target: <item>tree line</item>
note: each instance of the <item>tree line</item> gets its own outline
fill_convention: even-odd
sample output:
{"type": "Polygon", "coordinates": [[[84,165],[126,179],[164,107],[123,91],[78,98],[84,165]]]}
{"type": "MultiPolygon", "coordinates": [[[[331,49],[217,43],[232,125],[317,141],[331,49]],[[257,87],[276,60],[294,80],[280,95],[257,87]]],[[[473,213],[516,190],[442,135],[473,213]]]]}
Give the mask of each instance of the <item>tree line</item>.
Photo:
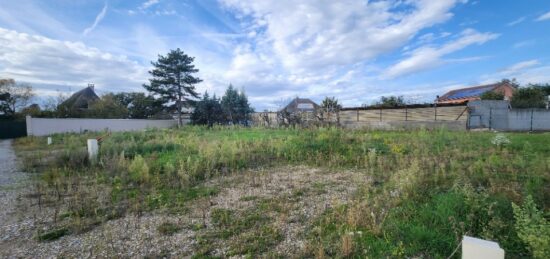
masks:
{"type": "Polygon", "coordinates": [[[30,85],[17,83],[12,79],[0,79],[0,118],[21,118],[27,115],[36,117],[109,118],[128,118],[135,119],[158,118],[170,118],[175,113],[180,127],[183,123],[183,112],[195,109],[191,117],[193,123],[210,125],[217,124],[248,125],[253,110],[244,91],[238,91],[230,84],[221,100],[214,97],[210,98],[206,92],[201,100],[195,89],[195,85],[203,81],[195,75],[200,71],[193,65],[194,57],[190,57],[178,48],[165,55],[159,55],[157,61],[151,62],[153,69],[149,71],[150,76],[149,83],[142,86],[149,93],[135,92],[109,93],[102,95],[99,99],[90,103],[86,109],[77,109],[64,104],[68,97],[61,94],[56,98],[50,98],[43,108],[36,104],[28,105],[35,95],[30,85]]]}
{"type": "MultiPolygon", "coordinates": [[[[202,81],[196,74],[200,71],[193,65],[194,57],[190,57],[178,48],[164,55],[159,55],[157,61],[150,62],[153,67],[149,72],[150,76],[149,83],[142,86],[148,93],[138,92],[108,93],[92,103],[85,109],[74,109],[62,104],[68,97],[61,95],[57,98],[50,98],[43,108],[36,104],[28,105],[35,95],[30,85],[18,83],[11,79],[0,79],[0,118],[19,118],[29,115],[36,117],[46,117],[125,118],[139,119],[154,118],[170,118],[175,112],[179,126],[183,125],[183,113],[193,110],[190,118],[192,123],[212,126],[213,124],[248,125],[253,111],[243,90],[239,91],[230,84],[221,98],[217,98],[215,94],[211,96],[206,92],[201,97],[194,87],[202,81]]],[[[503,81],[512,84],[516,89],[511,101],[512,108],[545,108],[550,94],[550,84],[530,84],[526,86],[520,87],[515,80],[504,79],[503,81]]],[[[400,107],[406,105],[403,96],[382,96],[379,101],[367,107],[400,107]]],[[[327,96],[320,106],[327,110],[339,110],[341,106],[336,98],[327,96]]],[[[504,95],[496,92],[487,92],[480,97],[484,100],[504,100],[504,95]]]]}

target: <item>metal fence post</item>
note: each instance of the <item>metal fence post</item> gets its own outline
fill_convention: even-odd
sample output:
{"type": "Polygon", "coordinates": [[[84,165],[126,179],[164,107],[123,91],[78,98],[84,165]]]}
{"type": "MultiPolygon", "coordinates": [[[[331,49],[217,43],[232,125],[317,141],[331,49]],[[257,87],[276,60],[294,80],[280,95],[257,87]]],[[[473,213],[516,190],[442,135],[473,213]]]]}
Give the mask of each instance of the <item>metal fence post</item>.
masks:
{"type": "Polygon", "coordinates": [[[357,122],[359,122],[359,109],[356,110],[357,122]]]}
{"type": "Polygon", "coordinates": [[[434,120],[437,121],[437,106],[434,106],[434,112],[435,110],[434,115],[435,113],[434,117],[434,120]]]}
{"type": "Polygon", "coordinates": [[[408,119],[408,110],[406,106],[405,107],[405,121],[409,120],[408,119]]]}
{"type": "Polygon", "coordinates": [[[382,109],[380,109],[379,118],[380,116],[380,121],[382,121],[382,109]]]}

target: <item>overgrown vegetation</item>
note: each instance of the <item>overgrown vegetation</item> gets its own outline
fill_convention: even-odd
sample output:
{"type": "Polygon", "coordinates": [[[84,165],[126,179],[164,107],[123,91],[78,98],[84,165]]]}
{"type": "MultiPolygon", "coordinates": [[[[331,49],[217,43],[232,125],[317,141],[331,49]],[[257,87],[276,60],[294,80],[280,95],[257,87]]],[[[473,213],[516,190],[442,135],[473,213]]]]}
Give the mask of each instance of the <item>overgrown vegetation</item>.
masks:
{"type": "MultiPolygon", "coordinates": [[[[550,134],[512,133],[498,136],[508,141],[497,141],[494,133],[475,133],[439,131],[387,132],[351,131],[334,128],[306,129],[277,129],[209,127],[194,126],[175,130],[157,130],[129,133],[114,133],[101,143],[99,163],[90,164],[86,155],[85,140],[100,134],[54,135],[54,145],[46,147],[44,138],[24,138],[16,141],[18,152],[25,157],[25,170],[36,173],[35,197],[44,206],[52,207],[51,219],[39,227],[46,233],[66,228],[62,235],[85,232],[109,220],[129,214],[139,215],[149,211],[184,215],[197,200],[216,196],[221,190],[205,183],[210,179],[231,174],[238,174],[247,169],[284,165],[301,165],[339,170],[355,170],[370,180],[368,185],[362,186],[345,202],[326,208],[320,217],[300,222],[307,227],[302,237],[306,243],[300,256],[333,257],[447,257],[460,242],[464,234],[497,241],[511,257],[548,257],[544,245],[548,242],[548,214],[550,199],[550,134]]],[[[265,199],[257,196],[242,197],[253,205],[242,210],[215,208],[209,214],[203,213],[203,224],[192,226],[194,230],[201,228],[195,253],[210,256],[222,243],[228,246],[226,255],[267,255],[283,238],[276,215],[300,207],[287,205],[298,200],[307,189],[282,195],[278,198],[265,199]]],[[[160,226],[158,231],[169,235],[179,231],[180,226],[168,223],[160,226]]],[[[328,186],[312,182],[309,191],[322,194],[328,186]]]]}

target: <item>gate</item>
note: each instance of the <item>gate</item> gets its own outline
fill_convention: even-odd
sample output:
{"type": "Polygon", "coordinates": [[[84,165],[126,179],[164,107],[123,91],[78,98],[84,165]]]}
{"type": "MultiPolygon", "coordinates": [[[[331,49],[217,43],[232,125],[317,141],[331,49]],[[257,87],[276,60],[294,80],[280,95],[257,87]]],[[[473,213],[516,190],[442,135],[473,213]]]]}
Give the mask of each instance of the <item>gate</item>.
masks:
{"type": "Polygon", "coordinates": [[[0,120],[0,139],[4,139],[13,138],[23,137],[27,135],[26,126],[26,122],[23,120],[0,120]]]}

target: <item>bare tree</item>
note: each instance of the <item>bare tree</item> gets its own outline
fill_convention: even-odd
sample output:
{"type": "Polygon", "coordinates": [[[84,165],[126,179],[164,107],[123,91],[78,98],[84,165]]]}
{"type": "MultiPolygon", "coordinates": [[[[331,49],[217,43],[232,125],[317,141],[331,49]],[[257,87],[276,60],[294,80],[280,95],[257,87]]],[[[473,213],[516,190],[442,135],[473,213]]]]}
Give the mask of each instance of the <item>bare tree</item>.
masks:
{"type": "Polygon", "coordinates": [[[0,113],[5,116],[12,116],[18,111],[22,108],[26,107],[34,95],[31,85],[17,83],[12,79],[0,79],[0,113]]]}

